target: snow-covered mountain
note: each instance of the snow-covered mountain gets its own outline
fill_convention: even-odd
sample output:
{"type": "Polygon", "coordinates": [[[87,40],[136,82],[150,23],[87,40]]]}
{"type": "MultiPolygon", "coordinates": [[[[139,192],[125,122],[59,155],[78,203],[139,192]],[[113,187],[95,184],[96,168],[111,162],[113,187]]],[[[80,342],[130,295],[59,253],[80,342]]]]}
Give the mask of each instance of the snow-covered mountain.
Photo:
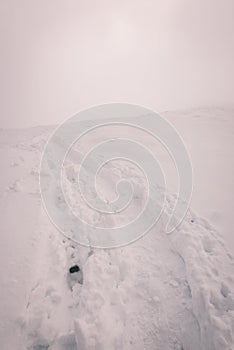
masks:
{"type": "MultiPolygon", "coordinates": [[[[0,130],[0,149],[2,169],[0,187],[1,228],[0,269],[1,292],[0,311],[0,340],[1,350],[117,350],[121,349],[148,350],[234,350],[234,269],[232,227],[233,151],[234,111],[225,109],[202,109],[181,112],[168,112],[164,114],[175,126],[185,141],[193,161],[195,180],[193,201],[182,225],[170,235],[165,234],[165,226],[174,204],[177,181],[169,160],[160,149],[158,156],[166,172],[169,190],[164,213],[155,227],[141,239],[125,247],[113,249],[95,249],[81,246],[66,238],[53,226],[42,207],[39,188],[39,176],[40,160],[45,144],[54,127],[40,127],[24,130],[0,130]],[[69,268],[78,265],[80,269],[77,273],[71,274],[69,268]]],[[[136,185],[143,184],[142,176],[124,162],[111,162],[99,184],[104,198],[118,176],[131,174],[131,178],[136,185]]],[[[65,188],[69,201],[82,216],[88,215],[73,192],[73,175],[86,149],[81,149],[64,164],[65,188]]]]}

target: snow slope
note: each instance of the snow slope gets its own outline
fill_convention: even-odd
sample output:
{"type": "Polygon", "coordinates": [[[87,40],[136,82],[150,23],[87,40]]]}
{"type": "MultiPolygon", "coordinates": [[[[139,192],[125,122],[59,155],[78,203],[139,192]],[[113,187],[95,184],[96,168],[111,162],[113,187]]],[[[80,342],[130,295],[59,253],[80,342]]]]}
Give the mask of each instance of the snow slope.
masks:
{"type": "MultiPolygon", "coordinates": [[[[196,209],[202,217],[207,219],[219,230],[234,255],[233,215],[233,189],[234,167],[233,163],[234,155],[234,109],[216,108],[205,108],[199,109],[163,113],[165,117],[170,120],[182,136],[187,146],[191,156],[194,170],[194,188],[191,206],[196,209]]],[[[169,182],[173,178],[168,176],[169,182]]],[[[174,193],[176,186],[172,187],[174,193]]]]}
{"type": "MultiPolygon", "coordinates": [[[[41,205],[38,184],[38,172],[41,153],[52,128],[41,127],[22,131],[1,131],[0,142],[1,158],[4,170],[1,175],[1,265],[0,342],[2,350],[46,350],[79,350],[144,349],[207,350],[234,349],[234,261],[225,244],[232,240],[224,231],[222,220],[227,214],[219,202],[212,199],[210,213],[214,211],[220,218],[220,234],[215,227],[216,222],[207,221],[190,209],[183,223],[172,235],[165,235],[164,229],[176,197],[168,193],[165,213],[157,224],[145,237],[130,245],[122,248],[107,250],[82,247],[59,234],[47,217],[41,205]],[[72,279],[69,273],[69,267],[77,263],[83,271],[72,279]]],[[[229,147],[232,141],[228,136],[233,131],[232,111],[208,110],[175,114],[175,124],[185,139],[198,165],[210,161],[211,153],[217,168],[220,164],[218,150],[225,155],[225,162],[232,160],[229,147]],[[209,132],[208,153],[205,147],[207,140],[202,143],[202,132],[194,134],[194,130],[204,130],[205,126],[215,130],[215,136],[221,132],[226,136],[224,145],[217,147],[209,132]],[[197,142],[196,137],[200,137],[201,141],[197,142]]],[[[212,191],[222,188],[223,183],[214,174],[214,180],[204,184],[204,177],[198,175],[194,193],[196,208],[204,217],[209,206],[202,204],[212,191]],[[202,191],[199,198],[199,184],[200,180],[202,191]]],[[[100,185],[105,196],[118,176],[129,173],[136,184],[143,183],[140,174],[122,162],[117,166],[112,161],[100,185]]],[[[77,198],[73,196],[72,175],[76,169],[72,157],[65,167],[66,181],[65,185],[70,202],[82,216],[87,214],[77,198]]],[[[170,174],[171,168],[162,151],[160,158],[170,174]]],[[[222,176],[229,176],[224,168],[222,176]]],[[[173,178],[169,186],[174,190],[173,178]]],[[[166,113],[169,120],[174,115],[166,113]]],[[[102,220],[94,216],[93,220],[102,220]]]]}

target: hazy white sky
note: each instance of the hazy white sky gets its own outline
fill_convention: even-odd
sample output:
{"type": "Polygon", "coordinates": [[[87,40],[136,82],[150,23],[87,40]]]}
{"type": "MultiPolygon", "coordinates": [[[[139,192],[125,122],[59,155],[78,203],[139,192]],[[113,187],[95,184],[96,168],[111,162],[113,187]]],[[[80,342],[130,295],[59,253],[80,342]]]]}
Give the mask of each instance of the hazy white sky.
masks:
{"type": "Polygon", "coordinates": [[[0,7],[1,45],[0,49],[1,73],[0,87],[1,93],[0,113],[1,117],[0,127],[20,127],[59,123],[76,112],[91,105],[114,101],[137,103],[158,111],[210,105],[234,105],[234,0],[126,0],[122,1],[102,0],[5,0],[1,0],[0,7]]]}

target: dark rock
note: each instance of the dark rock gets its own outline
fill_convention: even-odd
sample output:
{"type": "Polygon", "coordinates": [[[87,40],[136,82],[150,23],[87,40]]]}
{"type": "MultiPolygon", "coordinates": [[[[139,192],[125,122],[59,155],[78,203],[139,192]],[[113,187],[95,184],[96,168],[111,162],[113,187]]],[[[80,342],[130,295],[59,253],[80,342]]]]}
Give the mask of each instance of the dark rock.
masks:
{"type": "Polygon", "coordinates": [[[76,272],[79,272],[80,270],[79,266],[77,265],[72,266],[69,270],[70,273],[72,274],[76,272]]]}

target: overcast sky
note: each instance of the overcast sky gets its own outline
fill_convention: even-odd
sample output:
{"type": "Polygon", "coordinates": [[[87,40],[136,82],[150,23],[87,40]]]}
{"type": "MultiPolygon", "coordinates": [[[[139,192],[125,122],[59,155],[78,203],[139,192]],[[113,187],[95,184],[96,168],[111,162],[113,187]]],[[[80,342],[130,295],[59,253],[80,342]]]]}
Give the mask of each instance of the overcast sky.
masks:
{"type": "Polygon", "coordinates": [[[56,124],[80,110],[89,106],[106,102],[117,101],[140,104],[158,111],[204,106],[215,106],[234,105],[234,0],[126,0],[122,1],[104,0],[1,0],[0,7],[1,44],[0,48],[1,74],[0,82],[1,96],[0,114],[1,118],[0,127],[25,127],[46,124],[56,124]]]}

